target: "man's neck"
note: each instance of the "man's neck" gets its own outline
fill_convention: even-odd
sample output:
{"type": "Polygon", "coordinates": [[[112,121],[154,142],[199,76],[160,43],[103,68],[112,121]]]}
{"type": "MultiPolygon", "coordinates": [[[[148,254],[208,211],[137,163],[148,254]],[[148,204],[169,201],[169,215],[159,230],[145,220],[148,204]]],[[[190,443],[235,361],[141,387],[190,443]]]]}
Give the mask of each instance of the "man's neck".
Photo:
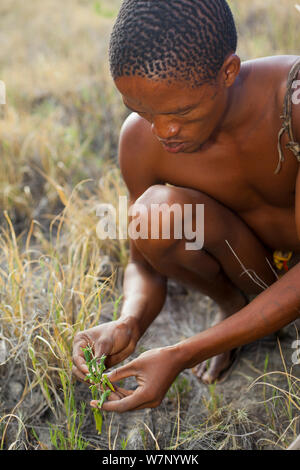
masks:
{"type": "Polygon", "coordinates": [[[249,121],[250,116],[254,113],[257,108],[255,101],[250,99],[251,97],[247,95],[249,75],[250,71],[248,67],[246,71],[242,68],[233,86],[228,89],[228,95],[227,104],[220,126],[220,132],[231,133],[233,129],[236,129],[244,123],[244,122],[249,121]]]}

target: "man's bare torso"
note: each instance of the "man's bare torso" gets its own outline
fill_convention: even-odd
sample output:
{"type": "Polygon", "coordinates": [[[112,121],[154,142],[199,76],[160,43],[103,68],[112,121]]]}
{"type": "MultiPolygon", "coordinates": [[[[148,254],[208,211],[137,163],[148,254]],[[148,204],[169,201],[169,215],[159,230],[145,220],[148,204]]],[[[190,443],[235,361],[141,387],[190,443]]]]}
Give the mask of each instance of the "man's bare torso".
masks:
{"type": "MultiPolygon", "coordinates": [[[[295,219],[295,190],[299,165],[291,151],[285,148],[288,138],[285,134],[282,139],[285,159],[279,174],[274,174],[278,161],[277,138],[282,124],[281,117],[288,73],[297,58],[296,56],[281,56],[259,59],[243,63],[240,74],[243,82],[243,101],[242,106],[246,106],[249,111],[246,119],[229,132],[219,133],[214,140],[208,141],[201,150],[194,153],[185,153],[171,154],[166,152],[151,132],[150,124],[135,113],[131,117],[133,126],[143,127],[147,137],[147,167],[151,166],[151,172],[155,175],[153,183],[164,183],[196,189],[209,195],[237,213],[259,237],[265,245],[272,249],[286,249],[300,252],[300,243],[297,235],[295,219]]],[[[133,173],[137,168],[132,168],[133,173]]]]}

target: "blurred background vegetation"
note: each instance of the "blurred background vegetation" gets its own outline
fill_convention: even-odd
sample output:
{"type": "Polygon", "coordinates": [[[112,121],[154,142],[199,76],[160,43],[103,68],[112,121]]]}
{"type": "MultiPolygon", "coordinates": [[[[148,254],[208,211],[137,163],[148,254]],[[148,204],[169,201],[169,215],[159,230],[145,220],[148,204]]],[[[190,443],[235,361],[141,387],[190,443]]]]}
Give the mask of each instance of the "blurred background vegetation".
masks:
{"type": "MultiPolygon", "coordinates": [[[[74,392],[70,375],[72,341],[75,331],[97,324],[104,305],[111,304],[112,309],[120,295],[122,274],[128,259],[128,242],[101,242],[96,235],[97,219],[95,209],[99,202],[116,202],[126,191],[117,164],[118,132],[127,113],[109,75],[107,52],[110,31],[121,2],[116,0],[0,0],[0,79],[6,83],[8,104],[0,106],[0,221],[0,363],[0,447],[5,448],[81,448],[84,444],[72,430],[75,423],[80,435],[80,421],[74,404],[70,398],[74,392]],[[45,421],[51,411],[52,421],[61,428],[52,427],[51,444],[46,444],[33,428],[38,419],[45,421]],[[10,389],[12,383],[19,384],[19,393],[10,389]],[[39,394],[37,403],[33,400],[34,393],[39,394]],[[10,401],[14,392],[17,398],[15,402],[10,401]]],[[[294,7],[294,0],[230,0],[239,33],[238,52],[243,60],[275,54],[299,54],[299,29],[300,15],[294,7]]],[[[91,447],[113,447],[112,443],[89,440],[91,447]]],[[[290,414],[291,430],[294,429],[294,415],[290,414]]],[[[118,445],[126,448],[126,439],[118,445]]],[[[276,431],[280,437],[281,428],[276,431]]]]}

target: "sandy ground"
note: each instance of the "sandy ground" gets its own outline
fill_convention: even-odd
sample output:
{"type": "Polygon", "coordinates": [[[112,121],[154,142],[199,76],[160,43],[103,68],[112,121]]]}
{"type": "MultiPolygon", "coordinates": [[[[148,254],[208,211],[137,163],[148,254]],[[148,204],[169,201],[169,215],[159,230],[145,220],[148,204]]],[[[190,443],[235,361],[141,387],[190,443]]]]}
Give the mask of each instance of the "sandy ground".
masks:
{"type": "MultiPolygon", "coordinates": [[[[238,361],[230,376],[224,383],[211,387],[199,382],[189,369],[182,372],[177,381],[178,394],[174,386],[157,409],[119,414],[106,414],[103,432],[99,437],[96,433],[92,413],[88,410],[81,433],[97,449],[120,449],[125,446],[129,449],[166,449],[176,445],[178,449],[277,449],[286,448],[295,438],[295,432],[299,432],[299,421],[290,409],[284,392],[289,389],[284,371],[284,366],[289,372],[292,365],[292,343],[297,336],[297,329],[292,323],[280,333],[280,343],[285,366],[282,360],[277,337],[274,335],[243,347],[238,361]],[[265,372],[274,372],[265,378],[265,386],[262,378],[257,385],[250,385],[265,372]]],[[[189,337],[210,326],[216,314],[216,304],[208,298],[192,290],[188,290],[174,281],[169,281],[168,294],[163,310],[139,342],[134,357],[151,348],[172,344],[189,337]]],[[[53,449],[49,435],[49,423],[56,424],[58,420],[49,409],[43,398],[40,388],[36,387],[17,409],[29,433],[32,426],[38,435],[43,448],[53,449]]],[[[20,398],[24,387],[24,374],[18,366],[0,374],[0,401],[4,402],[6,410],[12,410],[20,398]]],[[[76,401],[89,403],[90,393],[85,384],[76,383],[76,401]]],[[[9,447],[15,440],[17,422],[9,427],[6,437],[5,448],[9,447]]],[[[111,321],[113,305],[107,304],[103,307],[102,322],[111,321]]],[[[293,374],[299,378],[300,365],[295,365],[292,370],[293,374]]],[[[21,442],[25,436],[25,430],[18,435],[21,442]]],[[[134,379],[130,381],[124,385],[134,386],[134,379]]]]}

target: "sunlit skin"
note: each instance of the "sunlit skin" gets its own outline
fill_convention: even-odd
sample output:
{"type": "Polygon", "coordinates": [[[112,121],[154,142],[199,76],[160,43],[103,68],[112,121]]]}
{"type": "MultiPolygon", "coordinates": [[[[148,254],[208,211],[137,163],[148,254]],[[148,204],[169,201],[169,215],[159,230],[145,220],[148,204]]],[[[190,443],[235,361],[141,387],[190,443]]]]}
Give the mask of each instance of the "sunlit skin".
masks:
{"type": "MultiPolygon", "coordinates": [[[[153,203],[205,204],[205,241],[203,250],[188,252],[184,249],[184,240],[130,240],[130,262],[126,268],[124,280],[124,301],[120,318],[115,322],[104,324],[78,334],[74,342],[74,374],[83,381],[87,370],[81,349],[88,343],[93,343],[96,355],[107,354],[107,366],[111,367],[121,362],[133,352],[139,339],[161,310],[165,300],[167,279],[173,278],[211,297],[219,306],[218,324],[177,344],[148,351],[129,363],[112,371],[108,376],[114,383],[129,376],[135,376],[139,386],[133,391],[118,387],[103,406],[105,410],[119,412],[157,406],[178,374],[186,368],[193,368],[196,375],[206,384],[218,379],[231,363],[233,349],[277,331],[298,318],[300,309],[300,264],[297,264],[278,280],[269,266],[274,249],[291,250],[300,258],[300,185],[299,166],[294,155],[284,146],[288,141],[287,134],[282,138],[285,160],[279,175],[274,174],[278,161],[277,140],[288,73],[297,56],[282,56],[259,59],[240,64],[239,57],[231,53],[226,59],[215,82],[193,89],[180,82],[170,83],[132,76],[118,78],[115,83],[122,96],[124,104],[133,111],[123,125],[120,137],[119,160],[122,173],[130,195],[130,205],[136,201],[149,206],[153,203]],[[259,286],[246,274],[242,275],[241,265],[228,247],[230,245],[246,268],[255,272],[261,281],[259,286]],[[178,153],[168,147],[173,141],[186,143],[178,153]],[[256,298],[247,305],[245,294],[257,294],[256,298]],[[208,370],[206,364],[207,358],[212,358],[208,370]]],[[[293,126],[295,137],[300,142],[300,105],[293,105],[293,126]]]]}

